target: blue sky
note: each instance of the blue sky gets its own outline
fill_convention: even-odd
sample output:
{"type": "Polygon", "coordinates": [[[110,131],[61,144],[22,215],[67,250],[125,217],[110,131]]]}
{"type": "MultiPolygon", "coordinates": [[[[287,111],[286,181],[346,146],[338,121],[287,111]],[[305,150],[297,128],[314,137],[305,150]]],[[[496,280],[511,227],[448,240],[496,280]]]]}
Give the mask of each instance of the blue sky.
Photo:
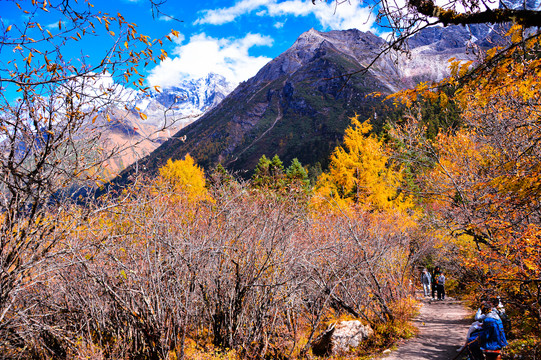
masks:
{"type": "MultiPolygon", "coordinates": [[[[96,8],[112,14],[119,12],[129,21],[137,24],[139,32],[154,38],[163,38],[174,29],[181,35],[172,42],[163,43],[170,57],[157,65],[153,64],[138,70],[145,75],[149,85],[157,85],[163,87],[173,86],[183,80],[203,76],[210,72],[220,73],[235,83],[252,77],[263,65],[289,48],[300,34],[312,28],[322,31],[356,28],[377,33],[373,15],[369,16],[370,10],[362,5],[359,0],[352,0],[335,7],[334,1],[324,2],[316,1],[316,6],[309,0],[210,0],[188,1],[169,0],[162,5],[160,10],[178,20],[159,14],[152,14],[148,0],[89,0],[96,8]]],[[[93,54],[102,54],[113,41],[105,37],[84,38],[80,48],[71,50],[70,57],[87,56],[91,60],[93,54]]],[[[12,2],[0,0],[0,18],[4,27],[17,22],[21,14],[17,12],[12,2]]],[[[41,23],[52,27],[56,26],[57,19],[42,19],[41,23]]],[[[9,55],[5,51],[0,53],[3,63],[9,55]]]]}

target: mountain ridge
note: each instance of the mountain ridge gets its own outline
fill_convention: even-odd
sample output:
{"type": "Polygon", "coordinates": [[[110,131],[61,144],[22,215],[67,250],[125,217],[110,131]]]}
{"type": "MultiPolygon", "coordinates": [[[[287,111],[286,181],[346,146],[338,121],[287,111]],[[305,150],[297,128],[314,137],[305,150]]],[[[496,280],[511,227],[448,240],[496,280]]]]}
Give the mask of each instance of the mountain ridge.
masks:
{"type": "MultiPolygon", "coordinates": [[[[381,55],[386,45],[384,40],[369,32],[362,32],[356,29],[322,32],[312,29],[300,35],[290,48],[267,64],[253,77],[242,83],[219,104],[195,122],[183,129],[142,161],[150,173],[154,172],[170,158],[181,159],[189,152],[201,166],[208,169],[220,162],[233,171],[249,171],[253,169],[261,155],[272,156],[277,153],[286,164],[296,156],[304,165],[314,165],[318,162],[325,166],[331,152],[342,141],[344,130],[349,124],[349,118],[357,114],[364,118],[371,118],[376,131],[381,129],[383,119],[391,110],[387,105],[369,95],[375,92],[388,94],[413,86],[421,81],[439,80],[448,74],[448,59],[455,58],[462,60],[472,60],[474,55],[466,50],[473,40],[466,30],[449,27],[419,33],[412,40],[411,50],[414,56],[409,57],[399,52],[391,51],[381,55]],[[179,136],[186,140],[178,141],[179,136]]],[[[133,169],[129,169],[120,175],[123,182],[133,173],[133,169]]]]}
{"type": "Polygon", "coordinates": [[[153,91],[146,93],[136,93],[124,88],[115,90],[120,98],[116,105],[109,106],[100,113],[96,120],[100,123],[101,138],[100,142],[105,149],[119,149],[115,156],[107,162],[105,178],[112,178],[132,163],[148,155],[181,129],[195,120],[214,107],[233,90],[233,86],[221,75],[211,73],[199,79],[184,80],[177,86],[158,91],[153,91]]]}

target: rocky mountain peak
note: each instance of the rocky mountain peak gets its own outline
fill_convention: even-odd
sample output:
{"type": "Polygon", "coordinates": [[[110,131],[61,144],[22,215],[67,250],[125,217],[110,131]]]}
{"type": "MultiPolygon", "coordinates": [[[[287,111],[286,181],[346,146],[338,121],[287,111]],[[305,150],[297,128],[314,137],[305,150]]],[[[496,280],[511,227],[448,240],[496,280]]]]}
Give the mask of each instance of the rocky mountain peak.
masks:
{"type": "MultiPolygon", "coordinates": [[[[410,41],[410,54],[390,51],[382,54],[388,44],[373,33],[353,30],[322,32],[312,29],[300,35],[289,49],[263,67],[254,77],[242,83],[221,102],[196,121],[182,129],[145,159],[145,165],[149,171],[156,171],[168,158],[179,159],[190,153],[202,167],[209,168],[219,162],[230,169],[242,171],[253,169],[262,155],[271,156],[277,154],[286,163],[295,158],[307,165],[319,163],[324,166],[334,148],[342,139],[345,128],[349,125],[351,116],[357,114],[364,119],[372,118],[375,130],[381,127],[389,108],[380,99],[369,96],[375,92],[387,94],[413,86],[422,81],[437,81],[449,74],[449,59],[470,60],[475,57],[468,49],[468,42],[484,40],[483,35],[491,30],[476,28],[479,39],[474,39],[467,28],[455,26],[430,28],[421,31],[410,41]]],[[[212,74],[204,82],[218,84],[212,74]]],[[[123,179],[129,174],[129,170],[122,174],[123,179]]]]}
{"type": "Polygon", "coordinates": [[[353,29],[338,31],[320,32],[312,29],[300,35],[293,45],[285,54],[295,53],[302,54],[306,52],[313,52],[323,44],[321,43],[328,42],[341,51],[350,55],[356,57],[360,54],[365,54],[369,52],[379,51],[384,44],[383,40],[370,32],[363,32],[357,29],[353,29]]]}
{"type": "Polygon", "coordinates": [[[500,8],[509,9],[519,10],[524,9],[529,10],[533,10],[537,11],[541,9],[541,0],[501,0],[499,6],[500,8]]]}
{"type": "Polygon", "coordinates": [[[292,74],[305,65],[328,50],[332,49],[345,55],[351,57],[360,64],[367,65],[382,49],[385,43],[384,40],[369,32],[364,32],[354,29],[339,31],[320,32],[312,28],[308,31],[301,34],[291,47],[285,52],[267,64],[255,77],[256,81],[273,81],[279,77],[288,74],[292,74]]]}

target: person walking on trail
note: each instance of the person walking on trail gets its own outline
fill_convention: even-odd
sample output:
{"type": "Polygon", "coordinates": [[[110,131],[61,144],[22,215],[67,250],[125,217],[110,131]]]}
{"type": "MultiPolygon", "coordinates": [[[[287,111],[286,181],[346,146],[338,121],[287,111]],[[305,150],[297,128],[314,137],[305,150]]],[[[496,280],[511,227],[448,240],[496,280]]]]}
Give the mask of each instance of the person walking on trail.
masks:
{"type": "Polygon", "coordinates": [[[431,284],[432,281],[430,273],[428,272],[426,268],[424,268],[422,273],[421,276],[421,281],[423,288],[424,295],[425,297],[430,296],[431,284]]]}
{"type": "Polygon", "coordinates": [[[444,300],[445,298],[445,283],[446,279],[443,272],[441,272],[438,276],[436,280],[437,284],[436,283],[437,296],[438,300],[444,300]]]}
{"type": "Polygon", "coordinates": [[[431,279],[431,295],[432,299],[435,299],[436,287],[437,279],[441,273],[441,270],[439,266],[436,266],[432,274],[431,279]]]}

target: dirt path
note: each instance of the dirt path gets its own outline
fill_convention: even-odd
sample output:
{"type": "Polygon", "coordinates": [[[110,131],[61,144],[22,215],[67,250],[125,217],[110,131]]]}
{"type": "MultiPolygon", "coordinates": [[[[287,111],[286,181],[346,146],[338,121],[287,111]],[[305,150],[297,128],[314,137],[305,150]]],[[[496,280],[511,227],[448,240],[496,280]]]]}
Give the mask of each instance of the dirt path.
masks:
{"type": "Polygon", "coordinates": [[[464,342],[466,334],[472,320],[468,317],[472,313],[463,306],[461,302],[452,299],[441,301],[434,301],[423,298],[423,305],[415,322],[420,331],[418,337],[410,339],[399,345],[397,350],[393,351],[386,357],[384,355],[378,358],[388,360],[420,360],[424,359],[437,360],[453,360],[457,355],[456,349],[464,342]]]}

